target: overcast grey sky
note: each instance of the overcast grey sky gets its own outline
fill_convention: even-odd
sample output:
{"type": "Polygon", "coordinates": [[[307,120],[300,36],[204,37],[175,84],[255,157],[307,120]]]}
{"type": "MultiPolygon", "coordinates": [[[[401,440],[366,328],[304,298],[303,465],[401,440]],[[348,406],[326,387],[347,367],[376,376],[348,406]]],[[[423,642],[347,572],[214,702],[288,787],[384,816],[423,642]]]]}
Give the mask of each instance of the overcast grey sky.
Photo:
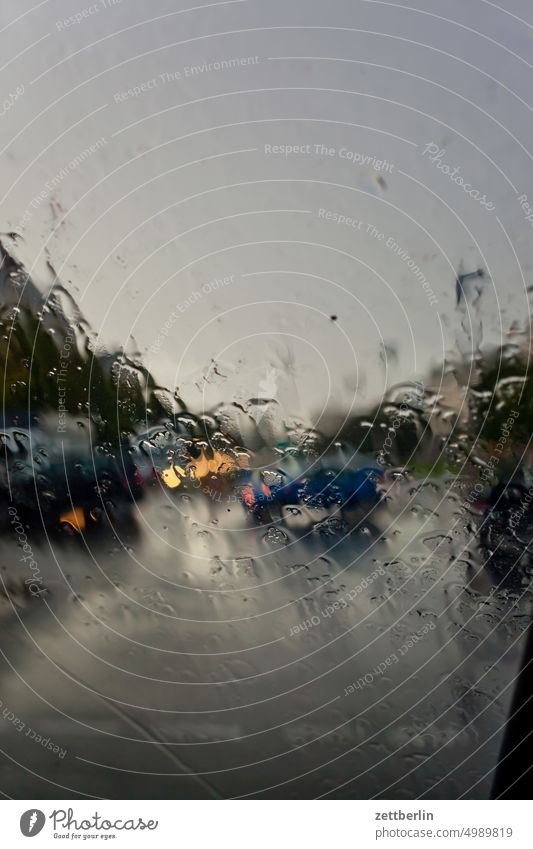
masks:
{"type": "Polygon", "coordinates": [[[241,0],[207,3],[75,2],[24,3],[5,0],[1,10],[4,103],[0,126],[3,172],[1,207],[2,230],[21,229],[26,240],[19,253],[37,271],[47,254],[106,345],[124,345],[132,334],[147,364],[165,385],[176,385],[193,407],[260,394],[272,382],[291,412],[309,416],[326,407],[366,403],[399,379],[421,376],[448,353],[470,346],[469,334],[456,330],[465,316],[456,312],[455,271],[487,270],[471,336],[485,347],[497,342],[514,320],[526,321],[532,240],[527,203],[533,204],[531,153],[533,114],[526,72],[531,69],[533,25],[527,2],[508,1],[502,9],[486,0],[413,0],[413,5],[359,0],[241,0]]]}

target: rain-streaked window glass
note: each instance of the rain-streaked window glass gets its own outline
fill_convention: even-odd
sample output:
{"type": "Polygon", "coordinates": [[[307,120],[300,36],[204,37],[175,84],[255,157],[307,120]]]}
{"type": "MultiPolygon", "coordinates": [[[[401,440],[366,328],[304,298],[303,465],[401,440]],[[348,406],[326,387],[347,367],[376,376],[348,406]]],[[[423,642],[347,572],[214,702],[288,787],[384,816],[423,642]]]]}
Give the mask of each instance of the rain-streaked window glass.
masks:
{"type": "MultiPolygon", "coordinates": [[[[484,799],[509,793],[526,771],[530,752],[507,721],[520,697],[519,670],[530,616],[533,525],[532,384],[529,368],[533,206],[531,85],[533,10],[525,1],[439,0],[411,5],[377,0],[228,0],[206,3],[5,0],[0,12],[1,82],[0,354],[3,374],[0,473],[0,791],[9,798],[66,799],[484,799]]],[[[23,835],[44,826],[29,816],[21,820],[23,835]]]]}

